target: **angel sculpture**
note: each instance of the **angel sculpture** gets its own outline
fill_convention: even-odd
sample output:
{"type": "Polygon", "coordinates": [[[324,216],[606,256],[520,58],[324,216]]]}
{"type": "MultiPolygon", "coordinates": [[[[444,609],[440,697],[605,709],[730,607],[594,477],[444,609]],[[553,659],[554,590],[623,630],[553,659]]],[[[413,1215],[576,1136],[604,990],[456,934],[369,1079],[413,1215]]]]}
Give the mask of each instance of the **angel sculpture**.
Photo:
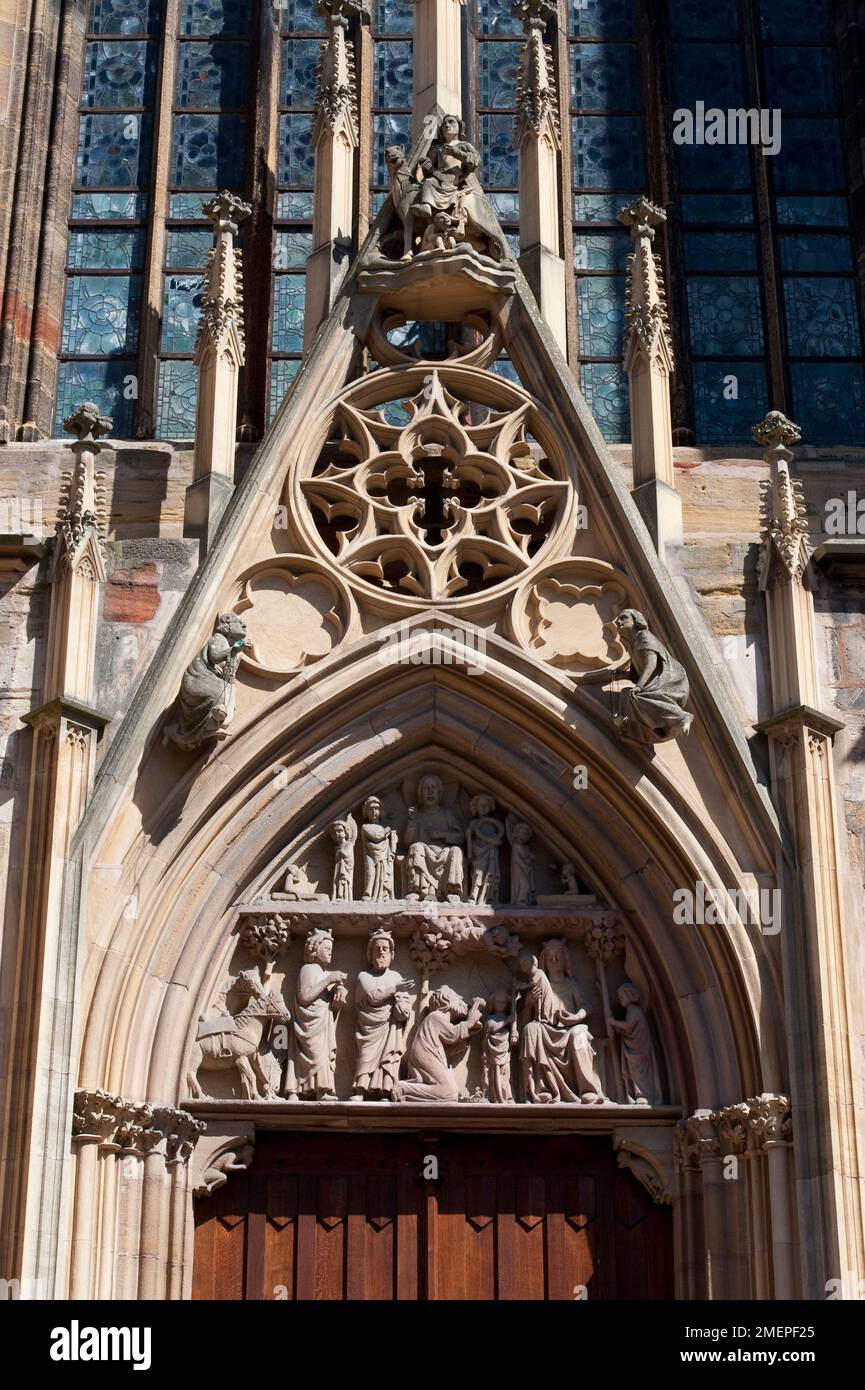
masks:
{"type": "Polygon", "coordinates": [[[394,865],[397,848],[397,831],[382,822],[382,804],[378,796],[372,795],[364,803],[361,833],[364,856],[363,901],[389,901],[394,899],[394,865]]]}
{"type": "Polygon", "coordinates": [[[358,829],[353,817],[350,813],[342,820],[334,821],[331,826],[331,835],[335,848],[332,894],[332,901],[353,901],[354,858],[358,829]]]}
{"type": "Polygon", "coordinates": [[[516,905],[528,905],[534,902],[535,897],[534,874],[534,851],[529,844],[534,834],[532,827],[525,821],[511,813],[507,818],[507,832],[511,847],[511,904],[516,905]]]}

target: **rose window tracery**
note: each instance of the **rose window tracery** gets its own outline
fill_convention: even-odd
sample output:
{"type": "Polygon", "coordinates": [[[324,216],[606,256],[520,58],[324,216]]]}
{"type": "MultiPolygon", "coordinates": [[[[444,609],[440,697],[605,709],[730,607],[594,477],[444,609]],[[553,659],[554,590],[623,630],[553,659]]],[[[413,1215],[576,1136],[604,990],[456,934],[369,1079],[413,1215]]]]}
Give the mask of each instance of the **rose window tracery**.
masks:
{"type": "Polygon", "coordinates": [[[522,577],[536,561],[550,553],[576,500],[562,461],[556,458],[534,404],[519,388],[475,370],[453,375],[427,368],[412,373],[413,394],[406,394],[406,373],[393,374],[392,399],[370,396],[369,380],[356,384],[336,406],[330,436],[311,465],[299,473],[300,495],[315,538],[349,575],[395,594],[436,601],[474,594],[522,577]]]}

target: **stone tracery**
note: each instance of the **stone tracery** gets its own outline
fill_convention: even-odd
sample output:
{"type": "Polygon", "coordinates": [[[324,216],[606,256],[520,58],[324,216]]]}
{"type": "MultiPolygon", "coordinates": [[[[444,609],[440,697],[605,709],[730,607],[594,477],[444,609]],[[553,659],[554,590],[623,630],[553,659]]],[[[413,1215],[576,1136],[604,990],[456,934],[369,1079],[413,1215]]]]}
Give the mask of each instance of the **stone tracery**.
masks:
{"type": "Polygon", "coordinates": [[[382,588],[416,598],[438,600],[483,590],[520,575],[543,556],[552,539],[560,532],[573,491],[570,484],[532,444],[535,410],[520,393],[505,391],[500,407],[479,407],[445,370],[431,369],[405,404],[409,419],[403,426],[391,423],[382,412],[363,408],[348,395],[338,404],[335,424],[341,436],[336,459],[331,456],[301,479],[302,504],[312,512],[317,537],[344,572],[382,588]]]}

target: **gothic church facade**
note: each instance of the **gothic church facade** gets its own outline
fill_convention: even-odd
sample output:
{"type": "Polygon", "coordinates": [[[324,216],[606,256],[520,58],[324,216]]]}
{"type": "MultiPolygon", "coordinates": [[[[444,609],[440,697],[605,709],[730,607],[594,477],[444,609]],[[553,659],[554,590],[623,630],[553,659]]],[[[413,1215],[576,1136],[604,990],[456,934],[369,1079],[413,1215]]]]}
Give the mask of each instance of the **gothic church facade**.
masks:
{"type": "Polygon", "coordinates": [[[260,0],[2,0],[4,125],[0,166],[0,568],[3,607],[0,1273],[33,1299],[771,1300],[861,1296],[865,1281],[863,1198],[865,546],[865,180],[860,99],[865,17],[857,0],[664,0],[260,0]]]}

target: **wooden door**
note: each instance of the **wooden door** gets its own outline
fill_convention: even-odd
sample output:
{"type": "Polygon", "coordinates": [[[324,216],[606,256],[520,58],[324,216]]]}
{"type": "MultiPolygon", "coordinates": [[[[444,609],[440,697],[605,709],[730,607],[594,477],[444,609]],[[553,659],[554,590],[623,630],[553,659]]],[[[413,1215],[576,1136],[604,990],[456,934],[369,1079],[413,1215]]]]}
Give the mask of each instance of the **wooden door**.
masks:
{"type": "Polygon", "coordinates": [[[672,1230],[670,1209],[655,1205],[631,1173],[619,1169],[608,1138],[441,1134],[423,1136],[272,1134],[258,1137],[254,1166],[196,1205],[194,1297],[199,1299],[560,1300],[672,1299],[672,1230]]]}

